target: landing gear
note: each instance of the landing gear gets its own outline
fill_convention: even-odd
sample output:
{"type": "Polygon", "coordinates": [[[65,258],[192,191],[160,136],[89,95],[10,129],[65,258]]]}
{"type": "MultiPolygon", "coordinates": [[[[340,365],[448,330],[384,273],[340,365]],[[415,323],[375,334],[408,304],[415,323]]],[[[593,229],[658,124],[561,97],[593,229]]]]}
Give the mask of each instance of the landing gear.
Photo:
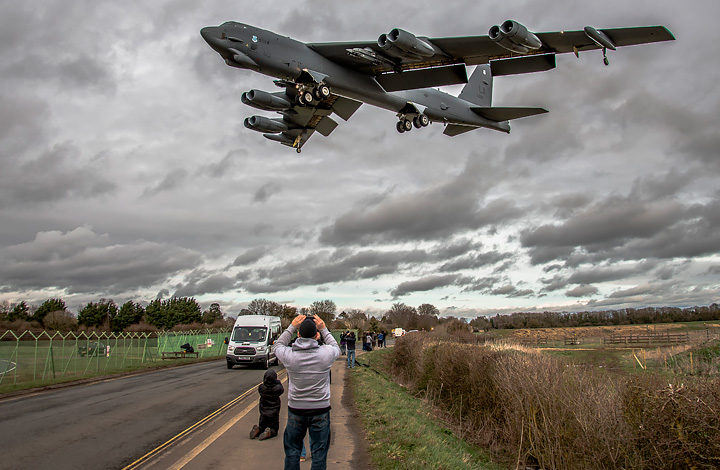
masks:
{"type": "Polygon", "coordinates": [[[324,84],[320,84],[315,87],[311,87],[306,85],[299,86],[298,103],[302,106],[310,105],[314,100],[321,101],[328,99],[331,95],[330,87],[324,84]]]}
{"type": "Polygon", "coordinates": [[[603,48],[603,62],[605,66],[608,66],[609,64],[609,60],[607,56],[607,48],[603,48]]]}
{"type": "Polygon", "coordinates": [[[429,125],[430,121],[427,115],[423,114],[420,114],[413,119],[413,125],[417,128],[426,127],[429,125]]]}
{"type": "Polygon", "coordinates": [[[305,90],[300,92],[298,96],[298,101],[301,106],[303,106],[308,105],[312,103],[314,97],[312,92],[308,90],[305,90]]]}
{"type": "Polygon", "coordinates": [[[314,94],[317,99],[321,101],[329,98],[331,94],[330,89],[327,85],[323,84],[319,84],[315,89],[314,94]]]}
{"type": "Polygon", "coordinates": [[[429,117],[424,114],[419,114],[411,119],[404,115],[399,116],[400,119],[396,125],[396,130],[400,133],[408,132],[412,130],[413,126],[416,128],[426,127],[429,125],[430,121],[429,117]]]}
{"type": "Polygon", "coordinates": [[[408,132],[412,129],[413,125],[411,121],[407,119],[403,119],[398,122],[396,126],[397,131],[400,133],[408,132]]]}
{"type": "Polygon", "coordinates": [[[301,152],[301,148],[297,148],[296,151],[299,155],[301,152]]]}

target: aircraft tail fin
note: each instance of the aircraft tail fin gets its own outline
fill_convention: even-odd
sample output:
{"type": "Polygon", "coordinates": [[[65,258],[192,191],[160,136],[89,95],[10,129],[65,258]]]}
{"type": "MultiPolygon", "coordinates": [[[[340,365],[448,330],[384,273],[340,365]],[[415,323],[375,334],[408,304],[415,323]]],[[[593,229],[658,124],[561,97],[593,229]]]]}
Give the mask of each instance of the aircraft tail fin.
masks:
{"type": "Polygon", "coordinates": [[[469,80],[459,95],[459,98],[481,107],[491,107],[492,100],[493,78],[490,64],[482,64],[477,66],[469,80]]]}

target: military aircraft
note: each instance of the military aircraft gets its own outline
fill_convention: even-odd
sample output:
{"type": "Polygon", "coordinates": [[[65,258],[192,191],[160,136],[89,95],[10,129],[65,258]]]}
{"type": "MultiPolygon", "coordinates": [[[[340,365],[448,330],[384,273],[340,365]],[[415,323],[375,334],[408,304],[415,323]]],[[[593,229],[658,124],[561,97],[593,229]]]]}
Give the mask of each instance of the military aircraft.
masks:
{"type": "Polygon", "coordinates": [[[600,29],[587,26],[583,30],[533,33],[517,21],[508,20],[490,28],[488,35],[439,38],[419,37],[398,27],[370,42],[304,43],[257,27],[230,21],[216,27],[202,27],[201,36],[225,61],[228,66],[255,71],[276,78],[274,82],[282,91],[272,93],[260,90],[251,90],[242,94],[241,102],[254,108],[279,113],[280,117],[251,116],[244,121],[245,127],[262,133],[266,138],[296,149],[298,154],[315,130],[326,137],[339,125],[329,116],[333,113],[347,121],[363,103],[392,111],[399,117],[395,128],[401,133],[428,126],[432,121],[445,124],[444,135],[455,136],[481,127],[510,133],[510,120],[546,113],[546,108],[492,107],[493,77],[551,70],[556,67],[556,54],[602,50],[605,65],[609,64],[606,50],[624,46],[674,40],[672,33],[664,26],[600,29]],[[457,97],[434,88],[454,84],[466,84],[457,97]],[[468,81],[466,66],[477,66],[468,81]]]}

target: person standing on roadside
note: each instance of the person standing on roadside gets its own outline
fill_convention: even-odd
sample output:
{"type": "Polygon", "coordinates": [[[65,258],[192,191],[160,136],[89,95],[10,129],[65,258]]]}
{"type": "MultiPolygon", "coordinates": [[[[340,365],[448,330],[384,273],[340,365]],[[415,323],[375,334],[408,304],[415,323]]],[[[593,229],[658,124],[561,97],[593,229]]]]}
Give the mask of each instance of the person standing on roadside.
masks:
{"type": "Polygon", "coordinates": [[[330,368],[340,354],[340,348],[321,317],[298,315],[276,342],[275,353],[288,372],[288,419],[284,434],[285,470],[299,470],[300,458],[305,434],[309,431],[312,462],[311,470],[325,470],[327,466],[327,456],[330,440],[330,368]],[[288,345],[296,331],[299,336],[292,346],[288,345]],[[322,339],[324,345],[317,344],[322,339]]]}
{"type": "Polygon", "coordinates": [[[356,344],[356,339],[354,331],[350,331],[346,336],[347,360],[347,368],[354,368],[355,364],[356,344]]]}
{"type": "Polygon", "coordinates": [[[340,336],[340,345],[341,355],[345,355],[346,353],[346,344],[345,340],[347,332],[343,331],[340,336]]]}

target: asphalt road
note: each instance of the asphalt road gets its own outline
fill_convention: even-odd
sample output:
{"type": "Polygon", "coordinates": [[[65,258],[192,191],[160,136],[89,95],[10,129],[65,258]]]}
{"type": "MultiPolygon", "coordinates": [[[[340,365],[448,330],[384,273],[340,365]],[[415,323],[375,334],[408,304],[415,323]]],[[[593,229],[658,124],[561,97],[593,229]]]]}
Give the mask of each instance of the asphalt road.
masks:
{"type": "Polygon", "coordinates": [[[228,371],[224,359],[215,361],[162,370],[85,385],[0,401],[0,469],[51,469],[55,470],[119,469],[124,467],[229,402],[262,381],[263,370],[238,367],[228,371]]]}

